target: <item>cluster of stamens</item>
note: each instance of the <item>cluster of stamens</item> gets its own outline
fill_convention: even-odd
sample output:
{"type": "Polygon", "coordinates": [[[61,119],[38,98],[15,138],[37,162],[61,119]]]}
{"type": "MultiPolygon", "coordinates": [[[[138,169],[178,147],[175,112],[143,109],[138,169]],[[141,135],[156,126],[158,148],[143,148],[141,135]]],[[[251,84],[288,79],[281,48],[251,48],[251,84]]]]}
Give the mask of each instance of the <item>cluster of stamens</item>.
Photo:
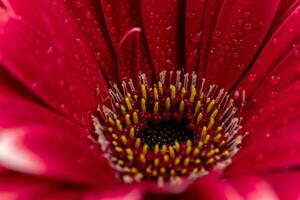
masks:
{"type": "Polygon", "coordinates": [[[127,83],[123,82],[121,91],[115,84],[110,91],[112,101],[112,105],[99,107],[99,116],[93,116],[95,127],[99,142],[108,159],[125,182],[154,181],[161,185],[167,182],[176,183],[186,179],[194,179],[218,167],[223,167],[228,163],[239,147],[242,136],[239,132],[241,128],[238,113],[239,109],[232,98],[226,92],[215,85],[205,85],[206,79],[201,79],[201,84],[196,84],[197,80],[195,73],[182,76],[179,70],[173,77],[173,72],[168,73],[164,71],[160,73],[160,80],[151,88],[141,74],[141,83],[138,90],[131,81],[127,83]]]}

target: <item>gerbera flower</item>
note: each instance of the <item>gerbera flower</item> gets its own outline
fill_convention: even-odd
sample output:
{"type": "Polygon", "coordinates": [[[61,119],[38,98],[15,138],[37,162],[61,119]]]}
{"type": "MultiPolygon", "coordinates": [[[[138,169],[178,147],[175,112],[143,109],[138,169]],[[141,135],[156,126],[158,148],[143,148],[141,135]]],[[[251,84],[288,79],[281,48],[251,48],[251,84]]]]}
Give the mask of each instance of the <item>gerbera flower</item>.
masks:
{"type": "Polygon", "coordinates": [[[298,185],[300,180],[298,168],[300,162],[299,151],[299,85],[300,60],[299,39],[300,34],[299,17],[300,1],[292,0],[249,1],[245,0],[165,0],[161,1],[147,0],[100,0],[26,0],[1,0],[0,5],[0,193],[1,199],[160,199],[168,198],[187,199],[299,199],[298,185]]]}

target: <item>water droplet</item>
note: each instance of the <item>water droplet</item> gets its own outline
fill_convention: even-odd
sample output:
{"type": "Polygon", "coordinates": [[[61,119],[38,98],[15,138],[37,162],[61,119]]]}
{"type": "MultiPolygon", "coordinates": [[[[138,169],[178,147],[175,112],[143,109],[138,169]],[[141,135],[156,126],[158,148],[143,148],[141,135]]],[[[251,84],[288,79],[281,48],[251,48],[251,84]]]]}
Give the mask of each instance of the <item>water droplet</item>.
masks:
{"type": "Polygon", "coordinates": [[[254,73],[252,73],[248,75],[248,79],[251,83],[252,82],[256,81],[257,75],[254,73]]]}
{"type": "Polygon", "coordinates": [[[194,43],[199,43],[201,39],[201,32],[194,34],[191,35],[191,41],[194,43]]]}
{"type": "Polygon", "coordinates": [[[270,78],[270,84],[276,86],[274,85],[278,85],[280,81],[281,77],[280,79],[280,76],[272,75],[270,78]]]}
{"type": "Polygon", "coordinates": [[[245,11],[244,13],[244,17],[248,18],[250,16],[250,12],[249,11],[245,11]]]}
{"type": "Polygon", "coordinates": [[[272,42],[274,46],[277,46],[279,42],[277,38],[274,38],[272,41],[272,42]]]}
{"type": "Polygon", "coordinates": [[[164,29],[168,31],[172,29],[172,26],[168,26],[164,29]]]}
{"type": "Polygon", "coordinates": [[[296,49],[294,51],[294,55],[296,58],[300,58],[300,50],[296,49]]]}
{"type": "Polygon", "coordinates": [[[112,10],[112,6],[110,4],[106,4],[108,5],[105,5],[105,11],[107,12],[111,12],[112,10]]]}
{"type": "Polygon", "coordinates": [[[246,23],[244,27],[245,30],[248,31],[252,29],[252,24],[250,23],[246,23]]]}

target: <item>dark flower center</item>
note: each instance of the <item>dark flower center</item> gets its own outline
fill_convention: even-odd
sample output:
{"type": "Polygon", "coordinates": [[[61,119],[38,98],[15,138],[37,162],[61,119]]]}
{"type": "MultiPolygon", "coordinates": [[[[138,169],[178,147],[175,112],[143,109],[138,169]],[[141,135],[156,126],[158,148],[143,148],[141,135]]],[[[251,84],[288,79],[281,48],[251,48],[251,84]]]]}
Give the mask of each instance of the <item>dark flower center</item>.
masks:
{"type": "Polygon", "coordinates": [[[112,165],[118,172],[123,182],[156,181],[160,186],[166,182],[177,183],[187,179],[192,180],[201,176],[216,168],[224,168],[229,162],[231,157],[236,153],[241,141],[240,126],[240,120],[237,116],[239,108],[225,90],[215,85],[206,85],[203,78],[200,84],[196,84],[197,76],[186,74],[182,77],[181,72],[177,70],[176,77],[172,77],[173,72],[162,72],[160,81],[151,87],[141,78],[140,89],[136,89],[131,82],[122,84],[123,92],[116,86],[110,90],[113,103],[111,108],[103,106],[100,112],[105,120],[101,125],[97,117],[93,117],[96,131],[99,135],[98,140],[112,165]]]}
{"type": "Polygon", "coordinates": [[[193,132],[187,128],[188,121],[187,123],[186,119],[185,121],[178,122],[174,119],[171,119],[167,121],[162,121],[158,123],[155,123],[151,121],[149,121],[147,125],[148,127],[143,130],[138,130],[137,133],[137,137],[141,138],[142,142],[143,143],[147,144],[150,148],[154,148],[157,143],[161,148],[163,144],[164,145],[175,145],[175,141],[181,142],[185,142],[189,140],[194,140],[196,136],[193,132]]]}

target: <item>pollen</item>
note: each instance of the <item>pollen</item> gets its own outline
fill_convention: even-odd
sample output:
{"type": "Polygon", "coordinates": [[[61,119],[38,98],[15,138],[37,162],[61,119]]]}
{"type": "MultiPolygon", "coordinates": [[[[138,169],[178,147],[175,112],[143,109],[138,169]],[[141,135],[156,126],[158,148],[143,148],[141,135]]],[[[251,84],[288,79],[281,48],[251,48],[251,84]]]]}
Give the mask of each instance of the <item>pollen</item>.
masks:
{"type": "Polygon", "coordinates": [[[195,73],[182,75],[181,71],[176,72],[177,77],[171,76],[175,73],[163,71],[160,76],[160,80],[151,86],[142,77],[138,86],[134,87],[133,83],[122,83],[123,93],[116,86],[110,90],[112,105],[103,107],[99,111],[98,116],[93,116],[95,131],[99,136],[98,141],[111,164],[116,170],[121,180],[128,182],[153,181],[161,185],[165,183],[175,183],[177,179],[188,180],[193,180],[219,168],[224,168],[240,147],[240,141],[244,134],[240,133],[240,127],[241,118],[237,115],[240,113],[239,106],[224,89],[215,85],[207,84],[205,79],[198,79],[195,73]]]}

